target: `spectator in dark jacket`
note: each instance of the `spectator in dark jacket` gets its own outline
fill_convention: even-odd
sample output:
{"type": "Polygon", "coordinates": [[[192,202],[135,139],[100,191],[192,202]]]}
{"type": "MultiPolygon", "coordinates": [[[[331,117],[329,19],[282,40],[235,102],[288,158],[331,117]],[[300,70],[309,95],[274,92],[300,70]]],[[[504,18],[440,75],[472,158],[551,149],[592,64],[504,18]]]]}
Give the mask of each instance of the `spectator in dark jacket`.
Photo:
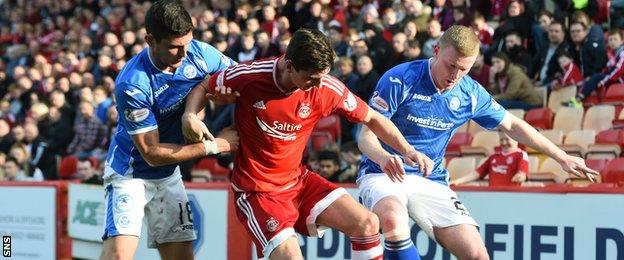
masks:
{"type": "Polygon", "coordinates": [[[48,142],[39,136],[39,130],[36,124],[28,122],[24,124],[25,136],[24,140],[27,145],[27,149],[29,149],[30,158],[29,163],[31,166],[31,168],[38,168],[43,172],[44,179],[49,180],[54,180],[58,178],[57,174],[56,163],[56,158],[54,154],[50,151],[49,147],[48,142]]]}
{"type": "Polygon", "coordinates": [[[369,100],[369,99],[374,91],[379,77],[378,73],[373,69],[372,61],[369,56],[361,56],[357,61],[356,68],[357,66],[357,72],[360,78],[357,85],[357,88],[354,94],[358,96],[363,100],[369,100]]]}
{"type": "Polygon", "coordinates": [[[575,22],[570,25],[570,33],[572,44],[571,52],[574,58],[575,63],[579,65],[584,77],[587,77],[596,73],[598,73],[605,67],[607,59],[606,54],[606,48],[596,39],[588,37],[588,28],[583,22],[575,22]]]}
{"type": "Polygon", "coordinates": [[[570,46],[565,40],[565,29],[563,24],[558,21],[553,21],[548,27],[548,48],[539,49],[536,56],[534,57],[529,76],[543,85],[548,86],[553,79],[556,73],[560,71],[560,67],[557,60],[556,53],[560,53],[569,51],[570,46]]]}

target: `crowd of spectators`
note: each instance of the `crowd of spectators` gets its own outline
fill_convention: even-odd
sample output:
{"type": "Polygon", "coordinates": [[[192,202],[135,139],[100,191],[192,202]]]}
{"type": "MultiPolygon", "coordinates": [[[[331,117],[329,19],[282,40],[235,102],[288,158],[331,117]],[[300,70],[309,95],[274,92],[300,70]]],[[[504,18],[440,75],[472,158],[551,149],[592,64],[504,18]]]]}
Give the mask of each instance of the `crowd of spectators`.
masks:
{"type": "MultiPolygon", "coordinates": [[[[473,27],[482,44],[482,53],[470,74],[487,89],[504,107],[529,109],[543,103],[535,88],[545,88],[549,91],[574,85],[582,89],[570,105],[577,105],[594,90],[622,80],[624,12],[624,0],[611,0],[610,10],[603,4],[606,0],[448,0],[264,0],[207,1],[185,0],[185,4],[195,24],[194,38],[209,43],[239,63],[284,54],[292,31],[302,27],[317,28],[330,37],[338,57],[331,73],[340,79],[355,94],[365,100],[371,97],[378,79],[386,70],[402,62],[432,57],[437,40],[447,27],[457,24],[473,27]],[[567,72],[578,70],[573,79],[567,72]]],[[[117,73],[128,60],[146,47],[143,21],[151,1],[107,0],[0,0],[0,148],[1,180],[52,180],[60,178],[57,169],[61,158],[72,155],[101,169],[111,135],[115,130],[117,115],[112,94],[117,73]]],[[[353,150],[341,151],[311,153],[310,161],[315,169],[336,169],[347,174],[333,177],[336,181],[352,181],[357,159],[353,150]]],[[[232,106],[220,107],[209,104],[206,114],[206,123],[214,133],[231,122],[232,106]]],[[[341,143],[352,145],[357,127],[343,120],[341,143]]],[[[76,174],[76,178],[94,180],[90,174],[76,174]]]]}

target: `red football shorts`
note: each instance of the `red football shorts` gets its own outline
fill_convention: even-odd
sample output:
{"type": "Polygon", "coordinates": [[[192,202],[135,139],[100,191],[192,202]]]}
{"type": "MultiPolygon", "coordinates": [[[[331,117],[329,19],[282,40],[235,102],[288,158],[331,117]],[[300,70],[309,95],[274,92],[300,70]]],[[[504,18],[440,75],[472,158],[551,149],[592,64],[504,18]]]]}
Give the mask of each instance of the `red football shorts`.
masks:
{"type": "Polygon", "coordinates": [[[316,225],[317,216],[342,195],[347,194],[346,190],[337,186],[315,173],[308,171],[292,186],[280,191],[261,193],[243,193],[235,192],[238,219],[245,227],[248,233],[255,243],[259,256],[268,256],[279,245],[292,236],[296,236],[295,232],[308,236],[321,236],[327,227],[316,225]]]}

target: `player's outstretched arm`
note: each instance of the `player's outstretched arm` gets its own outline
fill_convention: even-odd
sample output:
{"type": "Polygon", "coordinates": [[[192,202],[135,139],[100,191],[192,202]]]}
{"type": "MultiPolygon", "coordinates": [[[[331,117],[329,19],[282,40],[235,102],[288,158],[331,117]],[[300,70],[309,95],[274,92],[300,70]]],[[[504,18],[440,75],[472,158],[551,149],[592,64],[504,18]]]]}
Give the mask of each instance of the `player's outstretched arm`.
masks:
{"type": "Polygon", "coordinates": [[[559,162],[566,172],[585,177],[591,181],[594,182],[599,173],[592,169],[586,166],[584,160],[581,158],[569,155],[562,150],[550,141],[531,126],[524,121],[507,112],[499,127],[512,138],[545,154],[559,162]]]}
{"type": "Polygon", "coordinates": [[[159,134],[157,129],[148,132],[131,135],[135,144],[142,156],[150,166],[159,166],[173,164],[222,152],[236,151],[238,145],[238,137],[235,130],[231,128],[225,128],[214,141],[205,140],[201,142],[184,145],[180,145],[171,143],[161,143],[159,139],[159,134]]]}
{"type": "Polygon", "coordinates": [[[361,151],[378,164],[382,169],[393,181],[396,180],[402,181],[405,173],[401,158],[395,155],[391,155],[383,149],[377,137],[401,154],[407,163],[412,165],[417,164],[420,171],[428,176],[433,168],[433,161],[425,155],[415,150],[407,141],[400,132],[398,128],[388,119],[374,110],[369,109],[358,140],[358,145],[361,151]]]}

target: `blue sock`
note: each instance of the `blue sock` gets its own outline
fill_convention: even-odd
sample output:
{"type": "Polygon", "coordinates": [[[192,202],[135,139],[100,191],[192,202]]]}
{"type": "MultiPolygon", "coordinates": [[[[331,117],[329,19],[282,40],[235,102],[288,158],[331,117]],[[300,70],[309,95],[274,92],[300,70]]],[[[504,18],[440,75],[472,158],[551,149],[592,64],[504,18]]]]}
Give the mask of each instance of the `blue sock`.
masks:
{"type": "Polygon", "coordinates": [[[386,240],[384,244],[384,259],[393,260],[421,260],[417,249],[410,238],[402,240],[398,241],[390,241],[386,240]]]}

